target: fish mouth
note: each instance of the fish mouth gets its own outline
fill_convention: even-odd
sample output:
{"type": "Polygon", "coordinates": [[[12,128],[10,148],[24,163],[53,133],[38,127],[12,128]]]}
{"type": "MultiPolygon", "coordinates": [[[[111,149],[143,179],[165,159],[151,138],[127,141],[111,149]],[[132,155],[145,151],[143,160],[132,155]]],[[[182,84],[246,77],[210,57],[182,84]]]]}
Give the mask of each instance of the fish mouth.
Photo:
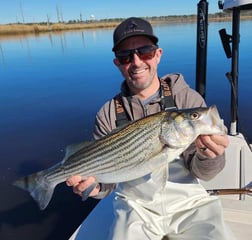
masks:
{"type": "Polygon", "coordinates": [[[207,111],[207,117],[205,119],[205,123],[214,128],[218,129],[219,132],[220,130],[220,134],[226,134],[227,131],[225,126],[224,124],[224,120],[220,118],[220,116],[217,108],[216,105],[213,105],[209,107],[207,111]]]}

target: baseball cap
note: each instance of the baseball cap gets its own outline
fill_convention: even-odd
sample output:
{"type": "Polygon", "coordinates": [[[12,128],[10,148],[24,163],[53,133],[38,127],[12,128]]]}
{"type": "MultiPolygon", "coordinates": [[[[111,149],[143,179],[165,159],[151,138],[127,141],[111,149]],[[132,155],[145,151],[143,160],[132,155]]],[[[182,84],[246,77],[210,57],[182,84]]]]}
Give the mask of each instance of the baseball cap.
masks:
{"type": "Polygon", "coordinates": [[[114,45],[112,49],[112,51],[116,51],[118,46],[121,42],[127,38],[134,36],[145,36],[151,39],[154,44],[157,44],[158,40],[158,38],[154,35],[153,30],[151,24],[147,21],[141,18],[134,17],[130,17],[119,24],[114,31],[113,38],[114,45]]]}

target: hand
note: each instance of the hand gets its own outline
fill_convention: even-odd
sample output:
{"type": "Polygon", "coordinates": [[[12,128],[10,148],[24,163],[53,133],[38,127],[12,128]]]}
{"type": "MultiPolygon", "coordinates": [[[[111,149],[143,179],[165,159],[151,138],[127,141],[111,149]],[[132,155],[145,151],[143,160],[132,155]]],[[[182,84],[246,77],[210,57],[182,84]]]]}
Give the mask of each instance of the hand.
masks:
{"type": "MultiPolygon", "coordinates": [[[[83,178],[79,175],[75,175],[70,177],[66,180],[67,187],[68,186],[72,186],[73,188],[73,192],[81,196],[82,198],[82,193],[94,183],[96,182],[96,181],[95,177],[90,176],[85,179],[81,179],[83,178]]],[[[99,193],[100,189],[100,185],[98,183],[97,185],[89,195],[90,197],[95,196],[99,193]]]]}
{"type": "Polygon", "coordinates": [[[200,156],[198,157],[208,158],[212,158],[212,159],[223,154],[225,150],[225,149],[229,144],[229,140],[227,135],[200,135],[196,140],[195,142],[198,155],[200,156]]]}

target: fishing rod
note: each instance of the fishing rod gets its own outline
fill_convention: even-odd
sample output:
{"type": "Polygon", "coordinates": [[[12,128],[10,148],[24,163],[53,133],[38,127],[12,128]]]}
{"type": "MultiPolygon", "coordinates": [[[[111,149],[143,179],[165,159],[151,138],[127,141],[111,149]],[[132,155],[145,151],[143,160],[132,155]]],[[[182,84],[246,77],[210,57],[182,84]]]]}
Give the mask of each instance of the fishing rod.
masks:
{"type": "Polygon", "coordinates": [[[200,0],[198,4],[197,5],[197,28],[196,49],[196,89],[201,95],[205,100],[206,94],[206,79],[207,57],[207,51],[208,29],[208,2],[205,0],[200,0]]]}
{"type": "Polygon", "coordinates": [[[234,195],[238,194],[238,195],[242,194],[246,194],[250,196],[252,196],[252,182],[251,182],[243,188],[224,189],[215,189],[207,190],[207,192],[211,195],[234,195]]]}
{"type": "Polygon", "coordinates": [[[252,196],[252,188],[239,188],[235,189],[217,189],[207,190],[207,192],[211,195],[235,195],[246,194],[250,196],[252,196]]]}

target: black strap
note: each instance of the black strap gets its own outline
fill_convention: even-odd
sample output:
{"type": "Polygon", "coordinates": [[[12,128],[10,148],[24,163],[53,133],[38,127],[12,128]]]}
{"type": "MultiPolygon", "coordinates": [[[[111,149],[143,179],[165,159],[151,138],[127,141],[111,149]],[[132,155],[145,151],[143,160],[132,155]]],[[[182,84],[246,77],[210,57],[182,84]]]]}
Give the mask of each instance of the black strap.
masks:
{"type": "Polygon", "coordinates": [[[160,80],[161,88],[160,86],[161,94],[161,108],[162,110],[166,110],[174,108],[176,108],[172,94],[171,89],[168,82],[170,80],[162,79],[160,80]]]}
{"type": "MultiPolygon", "coordinates": [[[[171,89],[168,82],[170,80],[168,79],[162,79],[160,80],[160,84],[161,106],[161,110],[166,110],[176,108],[172,94],[171,89]]],[[[130,122],[130,117],[126,110],[123,104],[121,92],[113,98],[115,103],[116,121],[116,126],[118,127],[126,124],[130,122]]]]}
{"type": "Polygon", "coordinates": [[[117,127],[121,126],[128,123],[130,121],[130,117],[126,111],[125,110],[123,104],[121,93],[117,94],[113,99],[114,99],[116,114],[116,118],[115,122],[117,127]]]}

